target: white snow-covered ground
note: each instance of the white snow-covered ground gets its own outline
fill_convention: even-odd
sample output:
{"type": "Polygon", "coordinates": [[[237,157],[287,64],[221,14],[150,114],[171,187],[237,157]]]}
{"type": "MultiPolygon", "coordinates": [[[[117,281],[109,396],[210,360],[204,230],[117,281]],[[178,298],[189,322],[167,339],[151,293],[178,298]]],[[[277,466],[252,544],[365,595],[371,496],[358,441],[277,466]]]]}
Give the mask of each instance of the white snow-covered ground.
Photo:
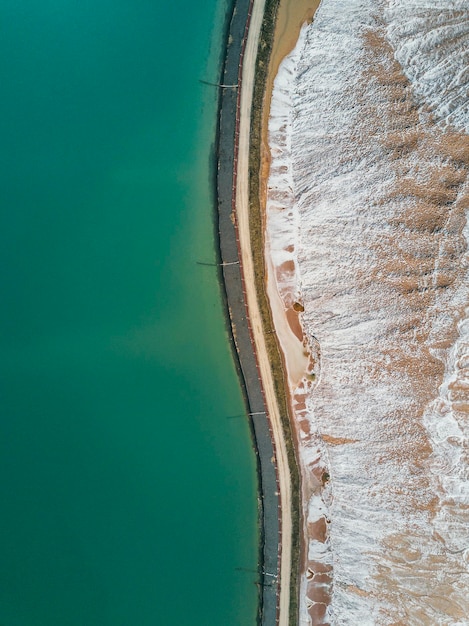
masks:
{"type": "Polygon", "coordinates": [[[270,265],[269,290],[276,289],[289,315],[295,302],[305,306],[300,316],[309,364],[301,381],[290,379],[302,463],[305,530],[308,546],[301,587],[301,624],[374,625],[469,625],[469,286],[466,215],[469,205],[469,2],[453,0],[323,0],[312,24],[304,27],[295,50],[283,62],[275,83],[269,128],[272,159],[267,202],[267,253],[270,265]]]}

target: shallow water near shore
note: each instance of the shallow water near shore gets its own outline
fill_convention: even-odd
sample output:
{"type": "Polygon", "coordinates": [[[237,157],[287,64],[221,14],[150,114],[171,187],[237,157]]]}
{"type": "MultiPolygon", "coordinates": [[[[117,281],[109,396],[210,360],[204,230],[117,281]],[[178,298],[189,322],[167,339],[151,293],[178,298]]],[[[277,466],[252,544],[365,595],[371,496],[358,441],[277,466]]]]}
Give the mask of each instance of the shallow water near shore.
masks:
{"type": "Polygon", "coordinates": [[[2,309],[0,315],[1,424],[0,467],[2,513],[0,525],[0,625],[13,626],[254,625],[257,608],[256,571],[258,551],[255,458],[246,419],[236,417],[245,411],[229,348],[215,267],[197,265],[197,261],[214,262],[212,183],[208,166],[216,125],[216,92],[198,80],[216,81],[228,1],[215,0],[202,4],[99,2],[66,5],[28,0],[20,4],[6,0],[0,9],[3,92],[0,111],[2,145],[0,235],[2,309]]]}

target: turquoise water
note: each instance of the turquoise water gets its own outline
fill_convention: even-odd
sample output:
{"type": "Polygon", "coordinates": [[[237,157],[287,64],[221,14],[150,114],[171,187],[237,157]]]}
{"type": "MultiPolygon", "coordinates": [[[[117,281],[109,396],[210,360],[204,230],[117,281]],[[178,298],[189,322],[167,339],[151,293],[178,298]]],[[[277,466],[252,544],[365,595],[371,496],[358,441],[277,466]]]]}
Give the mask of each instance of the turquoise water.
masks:
{"type": "Polygon", "coordinates": [[[120,0],[3,0],[0,6],[0,131],[1,161],[0,262],[1,271],[0,344],[0,626],[206,626],[254,624],[257,607],[256,568],[258,546],[255,462],[246,420],[227,417],[243,413],[243,403],[229,349],[214,268],[195,264],[214,260],[212,191],[208,165],[216,120],[216,93],[197,79],[216,80],[224,19],[229,0],[209,0],[204,3],[120,0]]]}

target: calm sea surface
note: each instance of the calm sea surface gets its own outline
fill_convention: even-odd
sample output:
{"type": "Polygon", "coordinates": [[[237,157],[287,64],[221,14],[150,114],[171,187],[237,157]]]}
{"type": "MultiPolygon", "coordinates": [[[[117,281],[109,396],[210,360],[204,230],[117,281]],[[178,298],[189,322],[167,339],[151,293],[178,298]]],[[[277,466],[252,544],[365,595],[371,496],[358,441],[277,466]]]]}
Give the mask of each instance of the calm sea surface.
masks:
{"type": "Polygon", "coordinates": [[[214,261],[212,190],[208,165],[216,121],[216,91],[198,82],[200,78],[216,81],[227,0],[169,2],[121,0],[3,0],[0,6],[0,198],[0,412],[0,626],[247,626],[255,623],[257,589],[254,583],[258,544],[255,464],[246,419],[226,419],[243,412],[243,403],[229,349],[214,268],[197,265],[196,260],[214,261]]]}

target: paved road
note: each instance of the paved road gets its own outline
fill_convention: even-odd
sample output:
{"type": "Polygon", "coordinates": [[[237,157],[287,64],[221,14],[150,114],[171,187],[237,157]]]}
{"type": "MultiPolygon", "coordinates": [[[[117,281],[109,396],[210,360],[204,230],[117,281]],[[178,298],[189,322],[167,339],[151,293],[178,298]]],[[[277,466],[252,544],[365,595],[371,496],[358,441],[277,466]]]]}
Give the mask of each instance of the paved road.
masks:
{"type": "Polygon", "coordinates": [[[291,554],[291,487],[286,450],[256,295],[249,229],[248,167],[250,118],[256,54],[265,0],[237,0],[230,28],[230,42],[227,52],[223,84],[228,85],[238,84],[240,89],[222,88],[218,156],[218,198],[220,245],[224,279],[233,332],[252,420],[258,455],[263,507],[263,545],[262,626],[288,625],[291,554]]]}

